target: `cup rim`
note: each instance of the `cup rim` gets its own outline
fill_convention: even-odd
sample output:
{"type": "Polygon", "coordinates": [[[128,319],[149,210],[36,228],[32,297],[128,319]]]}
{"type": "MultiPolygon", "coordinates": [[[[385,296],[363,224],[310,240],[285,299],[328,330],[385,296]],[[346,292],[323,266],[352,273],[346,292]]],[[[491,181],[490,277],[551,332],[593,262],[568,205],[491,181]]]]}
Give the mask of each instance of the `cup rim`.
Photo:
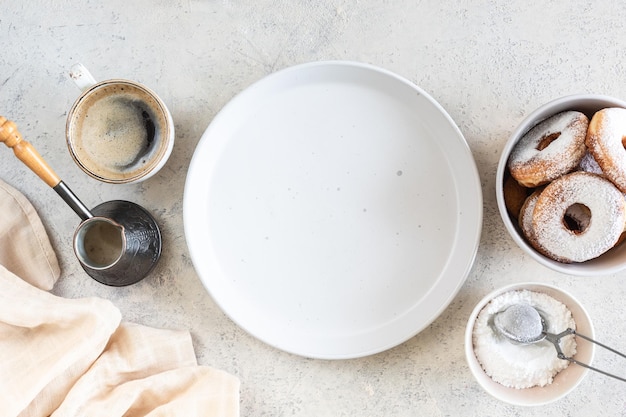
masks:
{"type": "Polygon", "coordinates": [[[625,262],[617,262],[607,265],[603,260],[606,253],[594,259],[584,262],[567,264],[550,259],[533,248],[523,237],[511,218],[505,205],[503,187],[506,168],[509,156],[513,148],[520,138],[533,127],[543,120],[562,111],[572,110],[583,111],[590,119],[595,111],[608,107],[621,107],[626,108],[626,101],[612,96],[597,94],[573,94],[560,97],[544,104],[534,110],[522,120],[508,138],[501,152],[496,171],[496,200],[500,216],[509,234],[517,245],[530,256],[542,265],[552,270],[569,275],[591,277],[616,273],[626,269],[626,245],[610,250],[624,255],[625,262]]]}
{"type": "Polygon", "coordinates": [[[151,89],[139,82],[121,78],[114,78],[100,81],[83,91],[73,103],[68,113],[66,120],[66,144],[72,158],[81,170],[93,178],[106,183],[121,184],[128,184],[142,181],[151,177],[163,167],[168,159],[172,151],[174,143],[174,123],[170,112],[168,108],[161,98],[151,89]],[[164,122],[165,131],[162,136],[165,143],[161,146],[153,157],[151,162],[131,176],[116,178],[107,177],[96,172],[86,163],[81,159],[74,149],[74,142],[72,136],[72,131],[74,127],[74,117],[81,103],[101,88],[114,84],[122,85],[126,85],[139,90],[151,97],[157,105],[159,113],[158,115],[164,122]]]}

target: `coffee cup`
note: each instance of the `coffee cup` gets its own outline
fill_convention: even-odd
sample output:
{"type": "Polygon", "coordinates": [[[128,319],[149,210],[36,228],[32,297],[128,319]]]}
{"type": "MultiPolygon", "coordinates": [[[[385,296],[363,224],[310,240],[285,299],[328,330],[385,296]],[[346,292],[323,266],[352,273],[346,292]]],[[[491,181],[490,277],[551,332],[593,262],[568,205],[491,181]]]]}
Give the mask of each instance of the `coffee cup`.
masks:
{"type": "Polygon", "coordinates": [[[77,64],[71,68],[70,77],[82,91],[68,113],[66,125],[66,137],[68,148],[73,159],[84,172],[94,178],[107,183],[126,184],[139,182],[150,178],[164,166],[172,151],[174,142],[174,125],[172,117],[164,102],[151,90],[140,83],[123,79],[113,79],[97,82],[83,65],[77,64]]]}

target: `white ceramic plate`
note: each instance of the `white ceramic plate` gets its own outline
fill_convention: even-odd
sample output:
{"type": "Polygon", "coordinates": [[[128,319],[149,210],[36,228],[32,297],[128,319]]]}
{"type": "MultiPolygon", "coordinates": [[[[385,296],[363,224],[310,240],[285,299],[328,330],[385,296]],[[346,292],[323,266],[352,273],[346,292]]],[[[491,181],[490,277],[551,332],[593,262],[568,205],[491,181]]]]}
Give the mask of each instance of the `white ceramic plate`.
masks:
{"type": "Polygon", "coordinates": [[[380,352],[402,343],[429,325],[448,306],[468,275],[478,246],[482,222],[482,196],[478,174],[470,151],[459,129],[439,104],[411,82],[382,69],[352,62],[319,62],[292,67],[270,75],[239,94],[216,116],[199,142],[190,165],[184,193],[184,227],[192,260],[203,284],[224,312],[246,331],[272,346],[301,356],[330,359],[353,358],[380,352]]]}

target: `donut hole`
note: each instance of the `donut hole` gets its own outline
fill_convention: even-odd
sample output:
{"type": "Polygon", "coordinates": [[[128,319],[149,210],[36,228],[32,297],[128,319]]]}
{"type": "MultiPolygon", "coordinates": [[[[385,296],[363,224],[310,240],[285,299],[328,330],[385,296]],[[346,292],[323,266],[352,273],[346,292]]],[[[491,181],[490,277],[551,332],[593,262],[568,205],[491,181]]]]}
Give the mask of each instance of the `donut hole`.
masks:
{"type": "Polygon", "coordinates": [[[626,149],[626,136],[623,136],[621,142],[623,147],[626,149]]]}
{"type": "Polygon", "coordinates": [[[575,203],[567,208],[563,217],[563,223],[566,229],[575,234],[582,234],[589,227],[591,220],[591,212],[589,208],[583,204],[575,203]]]}
{"type": "Polygon", "coordinates": [[[562,132],[556,132],[543,136],[539,142],[536,149],[539,151],[541,151],[548,147],[550,144],[560,137],[561,133],[562,132]]]}

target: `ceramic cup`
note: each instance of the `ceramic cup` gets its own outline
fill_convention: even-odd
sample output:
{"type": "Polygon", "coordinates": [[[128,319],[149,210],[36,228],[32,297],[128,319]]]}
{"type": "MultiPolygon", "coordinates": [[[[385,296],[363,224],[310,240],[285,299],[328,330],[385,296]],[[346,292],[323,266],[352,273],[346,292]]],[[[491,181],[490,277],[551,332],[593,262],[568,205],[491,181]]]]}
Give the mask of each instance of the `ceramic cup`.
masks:
{"type": "Polygon", "coordinates": [[[93,178],[109,183],[123,184],[140,182],[152,176],[162,168],[171,154],[174,142],[174,124],[170,113],[163,101],[151,90],[137,82],[120,79],[113,79],[97,82],[83,65],[78,64],[72,67],[70,77],[82,91],[69,112],[66,125],[66,139],[71,156],[81,169],[93,178]]]}

